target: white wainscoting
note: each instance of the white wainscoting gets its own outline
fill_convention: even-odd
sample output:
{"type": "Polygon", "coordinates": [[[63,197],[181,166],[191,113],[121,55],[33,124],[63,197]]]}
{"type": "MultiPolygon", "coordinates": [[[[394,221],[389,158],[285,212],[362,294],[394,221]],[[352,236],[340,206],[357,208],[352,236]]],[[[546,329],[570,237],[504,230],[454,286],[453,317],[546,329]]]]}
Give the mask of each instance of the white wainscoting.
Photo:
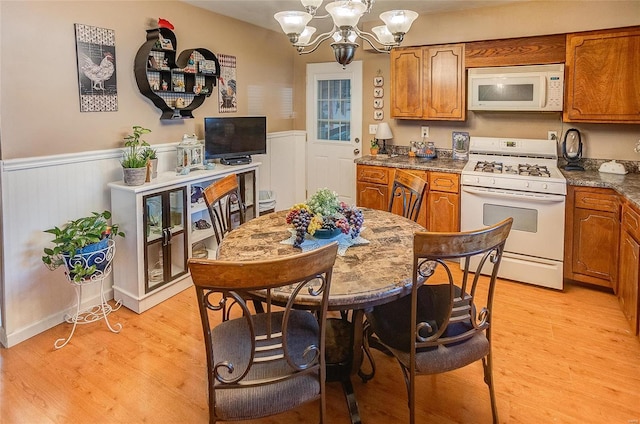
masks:
{"type": "MultiPolygon", "coordinates": [[[[0,161],[0,186],[2,193],[2,227],[0,299],[0,343],[8,348],[63,322],[65,314],[75,310],[75,290],[67,281],[62,270],[49,271],[41,261],[42,251],[52,238],[42,230],[61,225],[68,220],[110,208],[110,197],[107,183],[123,179],[119,161],[121,149],[112,149],[82,153],[0,161]]],[[[268,135],[268,153],[253,158],[262,162],[260,188],[277,191],[279,209],[287,208],[295,202],[304,201],[305,173],[305,133],[300,131],[276,132],[268,135]]],[[[152,146],[158,150],[159,171],[167,171],[175,168],[176,162],[175,147],[177,142],[152,146]]],[[[83,304],[88,305],[96,303],[99,287],[89,287],[83,291],[83,304]]],[[[108,299],[112,299],[112,281],[107,281],[108,299]]],[[[117,323],[117,312],[111,320],[117,323]]],[[[105,325],[100,321],[91,325],[105,325]]]]}
{"type": "Polygon", "coordinates": [[[290,208],[294,204],[306,201],[306,131],[286,131],[270,133],[267,142],[267,155],[256,155],[254,159],[261,162],[260,173],[259,189],[275,191],[276,201],[276,210],[282,210],[290,208]]]}

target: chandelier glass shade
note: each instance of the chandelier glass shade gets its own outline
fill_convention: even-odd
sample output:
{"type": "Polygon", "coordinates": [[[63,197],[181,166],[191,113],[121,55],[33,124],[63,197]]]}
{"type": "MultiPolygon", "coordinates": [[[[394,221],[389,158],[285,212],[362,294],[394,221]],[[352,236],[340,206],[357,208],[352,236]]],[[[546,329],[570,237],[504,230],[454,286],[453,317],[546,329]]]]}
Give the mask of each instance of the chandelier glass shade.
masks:
{"type": "Polygon", "coordinates": [[[374,0],[337,0],[329,3],[324,7],[329,14],[322,16],[316,16],[317,9],[321,6],[323,0],[300,0],[307,12],[297,11],[285,11],[276,13],[274,17],[279,23],[283,31],[300,54],[312,53],[325,41],[331,39],[336,61],[344,67],[351,62],[359,45],[356,41],[358,37],[364,40],[375,50],[379,52],[389,52],[392,48],[400,45],[413,22],[419,16],[416,12],[408,10],[393,10],[381,13],[380,18],[386,25],[372,27],[372,34],[358,29],[359,20],[366,13],[370,13],[374,0]],[[306,25],[313,19],[321,19],[329,17],[333,20],[333,28],[312,38],[316,31],[315,27],[306,25]]]}

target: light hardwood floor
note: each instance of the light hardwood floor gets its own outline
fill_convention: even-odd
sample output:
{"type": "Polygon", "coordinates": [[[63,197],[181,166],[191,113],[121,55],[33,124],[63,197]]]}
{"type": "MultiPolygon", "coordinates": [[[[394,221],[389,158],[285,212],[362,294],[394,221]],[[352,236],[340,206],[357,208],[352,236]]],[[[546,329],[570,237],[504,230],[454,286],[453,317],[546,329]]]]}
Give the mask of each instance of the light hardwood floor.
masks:
{"type": "MultiPolygon", "coordinates": [[[[111,315],[111,321],[124,324],[121,334],[111,334],[102,321],[79,327],[70,343],[59,351],[53,349],[54,340],[68,335],[70,324],[62,324],[9,349],[0,349],[0,423],[208,423],[205,355],[194,289],[190,288],[140,316],[124,308],[111,315]]],[[[594,289],[570,285],[564,293],[501,280],[495,297],[494,328],[495,381],[501,423],[637,424],[640,417],[640,341],[631,335],[614,296],[594,289]]],[[[491,419],[488,391],[482,380],[481,364],[477,363],[447,374],[421,377],[418,381],[419,398],[418,423],[490,423],[491,419]]],[[[407,423],[406,394],[399,367],[393,360],[376,351],[378,374],[365,385],[356,377],[352,378],[364,424],[407,423]]],[[[328,386],[329,424],[349,423],[349,419],[340,384],[331,382],[328,386]]],[[[318,415],[316,403],[292,412],[252,423],[316,423],[318,415]]]]}

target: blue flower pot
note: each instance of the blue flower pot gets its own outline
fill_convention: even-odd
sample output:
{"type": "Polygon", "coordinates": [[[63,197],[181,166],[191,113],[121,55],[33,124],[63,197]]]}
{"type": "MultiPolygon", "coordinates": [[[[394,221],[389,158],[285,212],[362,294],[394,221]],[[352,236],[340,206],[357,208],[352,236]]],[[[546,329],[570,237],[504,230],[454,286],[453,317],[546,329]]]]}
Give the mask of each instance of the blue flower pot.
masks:
{"type": "MultiPolygon", "coordinates": [[[[106,259],[108,251],[108,243],[109,239],[106,238],[98,242],[84,247],[78,250],[72,258],[69,254],[63,254],[63,257],[68,270],[73,269],[75,264],[79,263],[85,268],[95,265],[97,271],[104,271],[109,263],[106,259]]],[[[70,272],[70,277],[73,278],[74,274],[70,272]]]]}

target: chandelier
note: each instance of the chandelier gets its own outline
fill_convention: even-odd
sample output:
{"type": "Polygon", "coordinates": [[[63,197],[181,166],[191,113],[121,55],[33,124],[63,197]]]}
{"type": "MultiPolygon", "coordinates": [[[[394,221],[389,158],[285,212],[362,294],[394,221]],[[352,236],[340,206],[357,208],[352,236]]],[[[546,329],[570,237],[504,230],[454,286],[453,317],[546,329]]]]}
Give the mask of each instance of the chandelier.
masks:
{"type": "Polygon", "coordinates": [[[382,53],[388,53],[392,48],[400,45],[414,20],[418,17],[418,13],[408,10],[393,10],[381,13],[379,18],[386,24],[372,28],[373,34],[361,30],[357,27],[359,20],[365,13],[369,13],[375,0],[337,0],[329,3],[324,7],[329,14],[321,16],[315,15],[323,0],[300,0],[306,11],[284,11],[276,13],[274,17],[279,23],[292,44],[297,50],[299,54],[306,54],[314,52],[324,41],[331,39],[336,61],[345,67],[352,61],[359,45],[356,41],[358,37],[364,40],[375,50],[382,53]],[[312,19],[322,19],[332,17],[333,27],[330,31],[317,35],[315,39],[311,39],[317,29],[307,25],[312,19]]]}

